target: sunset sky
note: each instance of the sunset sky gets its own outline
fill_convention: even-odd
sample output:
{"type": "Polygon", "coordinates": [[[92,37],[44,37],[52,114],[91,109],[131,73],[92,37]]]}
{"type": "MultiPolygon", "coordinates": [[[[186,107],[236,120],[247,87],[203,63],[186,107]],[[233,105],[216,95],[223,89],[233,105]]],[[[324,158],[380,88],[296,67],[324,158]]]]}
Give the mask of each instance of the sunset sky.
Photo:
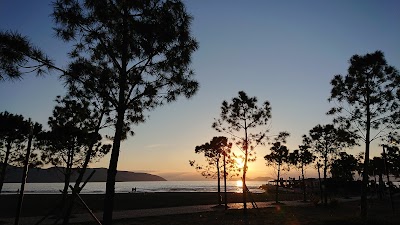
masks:
{"type": "MultiPolygon", "coordinates": [[[[158,174],[169,180],[192,180],[200,177],[189,164],[188,160],[195,159],[200,162],[203,157],[194,153],[195,146],[210,141],[213,136],[226,134],[216,132],[211,128],[214,118],[218,118],[222,101],[236,97],[238,92],[243,90],[250,96],[256,96],[260,103],[267,100],[271,103],[272,113],[270,136],[282,131],[288,131],[291,135],[287,142],[290,150],[296,149],[301,142],[301,136],[318,124],[330,123],[333,119],[325,114],[332,105],[327,100],[330,94],[330,81],[335,74],[346,74],[350,57],[355,54],[365,54],[380,50],[384,52],[387,62],[400,70],[400,1],[344,0],[331,1],[311,0],[302,1],[290,0],[285,1],[193,0],[186,0],[187,11],[194,17],[191,30],[193,35],[199,42],[199,49],[194,53],[192,67],[200,84],[199,92],[192,99],[179,98],[177,102],[159,108],[148,113],[150,117],[147,122],[132,129],[137,134],[122,143],[118,169],[123,170],[158,174]]],[[[40,47],[61,66],[65,66],[68,60],[66,56],[69,46],[55,38],[52,28],[53,24],[49,15],[52,11],[50,1],[0,0],[0,30],[16,30],[29,37],[33,43],[40,47]]],[[[28,74],[19,81],[7,81],[0,83],[0,110],[22,115],[45,125],[55,104],[55,97],[64,93],[63,83],[56,74],[37,77],[28,74]]],[[[266,168],[263,156],[269,153],[268,146],[261,146],[256,150],[258,158],[256,162],[249,165],[249,177],[274,176],[271,168],[266,168]]],[[[108,167],[109,158],[106,157],[91,167],[108,167]]],[[[361,147],[346,151],[352,154],[360,153],[361,147]]],[[[379,154],[380,149],[374,145],[371,154],[375,155],[379,154]]],[[[309,175],[315,175],[310,168],[309,175]]]]}

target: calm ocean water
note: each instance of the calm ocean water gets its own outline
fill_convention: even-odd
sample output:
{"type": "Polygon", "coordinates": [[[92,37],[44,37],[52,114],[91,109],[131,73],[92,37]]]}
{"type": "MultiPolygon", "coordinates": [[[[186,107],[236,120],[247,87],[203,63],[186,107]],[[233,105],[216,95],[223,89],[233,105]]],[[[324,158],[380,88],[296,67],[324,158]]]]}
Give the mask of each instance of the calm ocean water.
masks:
{"type": "MultiPolygon", "coordinates": [[[[133,187],[138,192],[217,192],[217,181],[142,181],[137,181],[135,182],[117,182],[115,185],[115,193],[124,193],[131,192],[133,187]]],[[[30,194],[58,194],[63,187],[63,183],[27,183],[25,189],[25,193],[30,194]]],[[[90,194],[98,194],[105,193],[105,182],[89,182],[84,188],[81,193],[90,194]]],[[[5,183],[3,187],[2,193],[6,194],[17,193],[20,187],[20,183],[5,183]]],[[[258,188],[267,182],[263,181],[246,181],[247,185],[250,191],[254,193],[260,193],[264,191],[258,188]]],[[[237,181],[227,181],[227,192],[241,192],[242,189],[237,181]]],[[[225,190],[221,181],[221,191],[225,190]]]]}

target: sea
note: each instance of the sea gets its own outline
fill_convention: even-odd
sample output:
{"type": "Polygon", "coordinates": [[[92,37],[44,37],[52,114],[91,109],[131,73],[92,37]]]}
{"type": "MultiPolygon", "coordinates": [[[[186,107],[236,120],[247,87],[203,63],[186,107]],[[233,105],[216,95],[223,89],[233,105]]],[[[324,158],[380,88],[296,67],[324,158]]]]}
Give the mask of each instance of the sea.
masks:
{"type": "MultiPolygon", "coordinates": [[[[217,181],[136,181],[132,182],[115,182],[115,193],[127,193],[136,192],[140,193],[155,192],[217,192],[217,181]]],[[[65,184],[61,183],[27,183],[25,187],[25,194],[59,194],[65,184]]],[[[81,192],[83,194],[105,194],[106,182],[88,182],[81,192]]],[[[18,194],[21,183],[4,183],[2,194],[18,194]]],[[[255,193],[263,193],[264,191],[259,187],[268,182],[264,181],[247,181],[246,183],[250,192],[255,193]]],[[[241,193],[242,191],[241,181],[227,181],[227,192],[232,192],[241,193]]],[[[400,187],[400,183],[398,180],[397,182],[392,182],[398,187],[400,187]]],[[[223,182],[221,182],[221,191],[224,190],[223,182]]]]}
{"type": "MultiPolygon", "coordinates": [[[[133,182],[115,182],[115,193],[129,193],[135,191],[140,193],[153,192],[217,192],[217,181],[137,181],[133,182]]],[[[63,187],[64,183],[27,183],[25,187],[25,194],[59,194],[63,187]]],[[[83,194],[105,194],[106,182],[88,182],[81,192],[83,194]]],[[[253,193],[260,193],[265,192],[260,187],[261,185],[266,184],[266,181],[247,181],[246,183],[249,190],[253,193]]],[[[2,194],[14,194],[18,193],[21,183],[4,183],[2,194]]],[[[242,191],[241,181],[227,181],[227,192],[234,192],[241,193],[242,191]]],[[[221,183],[221,191],[224,191],[223,181],[221,183]]]]}

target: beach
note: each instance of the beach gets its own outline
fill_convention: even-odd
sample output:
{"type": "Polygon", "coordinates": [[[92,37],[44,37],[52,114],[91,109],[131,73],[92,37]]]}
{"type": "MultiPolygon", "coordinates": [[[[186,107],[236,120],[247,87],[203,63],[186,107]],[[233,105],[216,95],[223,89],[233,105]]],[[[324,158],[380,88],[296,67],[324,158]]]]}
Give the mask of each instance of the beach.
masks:
{"type": "MultiPolygon", "coordinates": [[[[146,209],[153,208],[172,207],[194,205],[199,205],[218,204],[218,195],[214,192],[158,192],[156,193],[123,193],[115,194],[114,201],[114,207],[115,211],[122,210],[146,209]]],[[[25,194],[22,212],[22,216],[32,216],[45,215],[51,210],[57,206],[61,199],[61,194],[25,194]]],[[[17,204],[18,195],[14,194],[10,195],[0,195],[0,217],[14,217],[17,204]]],[[[83,194],[81,197],[91,209],[92,211],[97,212],[102,211],[103,208],[104,194],[83,194]]],[[[273,200],[272,196],[265,193],[253,193],[247,199],[253,198],[254,201],[260,202],[269,200],[273,200]]],[[[238,203],[242,202],[242,193],[227,193],[228,197],[228,202],[232,203],[236,202],[238,203]]],[[[283,193],[279,196],[281,200],[300,200],[301,198],[300,194],[290,193],[283,193]]],[[[86,212],[85,208],[77,201],[74,208],[76,214],[86,212]]]]}
{"type": "MultiPolygon", "coordinates": [[[[114,224],[124,225],[143,224],[173,224],[177,225],[190,224],[205,224],[209,225],[216,224],[244,224],[243,210],[233,207],[226,211],[220,206],[211,211],[182,213],[178,207],[202,205],[217,205],[217,192],[159,192],[157,193],[132,193],[116,194],[114,200],[114,213],[128,212],[130,210],[150,212],[150,216],[121,219],[117,219],[114,224]],[[157,213],[151,214],[151,212],[161,212],[165,210],[177,212],[169,215],[157,213]]],[[[253,194],[247,198],[259,202],[269,202],[270,207],[257,209],[249,206],[248,215],[249,224],[340,224],[361,224],[359,220],[359,200],[348,201],[344,198],[337,196],[336,201],[326,206],[314,205],[312,201],[301,205],[286,203],[277,205],[273,204],[275,196],[273,192],[253,194]]],[[[61,195],[51,194],[26,194],[24,200],[24,206],[22,212],[22,217],[40,217],[46,214],[56,206],[60,199],[61,195]]],[[[382,220],[387,222],[382,224],[400,224],[399,217],[393,216],[400,212],[397,208],[395,214],[391,212],[388,198],[381,200],[376,199],[370,201],[370,224],[381,224],[382,220]]],[[[0,195],[0,224],[2,224],[1,219],[10,219],[14,217],[18,195],[0,195]]],[[[94,213],[101,216],[104,194],[83,194],[82,198],[94,213]]],[[[279,197],[280,201],[301,202],[302,198],[302,193],[282,192],[279,197]]],[[[228,193],[228,203],[242,202],[242,193],[228,193]]],[[[88,214],[83,206],[77,202],[74,208],[74,214],[88,214]]],[[[395,197],[395,206],[400,206],[399,197],[395,197]]],[[[77,224],[94,224],[90,219],[86,222],[77,224]]]]}

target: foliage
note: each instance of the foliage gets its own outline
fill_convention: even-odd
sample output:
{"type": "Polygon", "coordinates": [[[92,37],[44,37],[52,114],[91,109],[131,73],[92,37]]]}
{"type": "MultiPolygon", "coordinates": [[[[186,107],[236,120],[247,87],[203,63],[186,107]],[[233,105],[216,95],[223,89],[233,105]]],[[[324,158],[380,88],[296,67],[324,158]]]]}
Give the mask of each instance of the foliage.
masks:
{"type": "MultiPolygon", "coordinates": [[[[0,194],[2,189],[3,184],[6,174],[7,166],[10,164],[16,166],[22,166],[26,155],[26,145],[30,132],[35,138],[41,131],[41,125],[37,123],[33,123],[29,120],[25,120],[23,116],[10,113],[6,111],[1,113],[0,114],[0,139],[1,145],[0,152],[1,152],[0,157],[1,160],[0,165],[0,194]]],[[[38,157],[37,153],[32,151],[28,163],[30,167],[34,167],[41,166],[42,164],[38,157]]]]}
{"type": "Polygon", "coordinates": [[[285,132],[281,132],[275,139],[274,137],[274,143],[273,141],[272,146],[270,149],[271,153],[263,157],[267,161],[267,165],[276,165],[280,166],[284,164],[289,162],[289,152],[288,147],[282,144],[286,143],[286,138],[289,137],[289,133],[285,132]]]}
{"type": "Polygon", "coordinates": [[[389,166],[389,170],[391,174],[397,176],[395,177],[400,177],[400,150],[398,146],[387,146],[386,150],[388,151],[386,152],[387,158],[387,163],[389,166]]]}
{"type": "Polygon", "coordinates": [[[289,153],[288,160],[289,164],[294,166],[296,168],[301,170],[302,180],[303,197],[303,201],[307,201],[306,196],[305,173],[305,168],[310,164],[314,162],[316,157],[313,154],[309,149],[311,148],[311,140],[305,135],[303,135],[303,144],[299,145],[299,149],[293,151],[293,152],[289,153]]]}
{"type": "Polygon", "coordinates": [[[79,100],[67,95],[65,98],[57,97],[56,101],[58,105],[53,109],[53,116],[49,118],[49,125],[51,130],[42,136],[42,140],[44,149],[42,157],[48,163],[50,163],[56,166],[67,166],[67,164],[73,165],[78,167],[82,165],[84,159],[89,146],[92,140],[95,140],[96,144],[96,151],[92,151],[91,160],[97,160],[105,155],[110,149],[110,145],[102,145],[101,141],[102,137],[97,133],[92,133],[97,121],[97,113],[89,108],[90,102],[84,100],[84,99],[79,100]],[[73,157],[68,161],[68,156],[73,157]]]}
{"type": "Polygon", "coordinates": [[[256,132],[256,128],[267,126],[271,116],[271,109],[270,104],[267,100],[259,107],[257,104],[258,101],[256,97],[250,97],[243,91],[239,91],[238,97],[234,97],[230,103],[224,100],[222,103],[221,109],[220,118],[215,120],[212,127],[219,132],[224,132],[230,134],[243,153],[243,160],[244,164],[243,169],[243,175],[242,179],[243,183],[243,198],[244,210],[246,210],[246,181],[247,163],[256,160],[254,151],[256,146],[260,144],[264,144],[268,130],[268,129],[256,132]]]}
{"type": "MultiPolygon", "coordinates": [[[[274,138],[274,143],[273,141],[272,146],[270,149],[271,153],[265,156],[264,155],[264,159],[267,161],[267,166],[274,165],[277,171],[277,175],[276,194],[276,203],[278,203],[279,190],[278,187],[279,187],[278,183],[280,179],[280,173],[283,168],[284,165],[289,163],[289,149],[284,145],[282,144],[286,143],[286,138],[289,137],[289,133],[285,132],[281,132],[278,136],[274,138]]],[[[289,170],[289,167],[286,169],[289,170]]]]}
{"type": "Polygon", "coordinates": [[[104,218],[104,224],[112,224],[113,196],[121,140],[125,139],[128,131],[133,134],[129,125],[143,123],[146,119],[145,112],[159,106],[176,100],[178,96],[183,95],[188,98],[194,95],[198,88],[198,84],[193,78],[193,72],[189,67],[191,60],[191,54],[199,47],[196,41],[190,34],[190,26],[192,18],[186,11],[183,3],[179,0],[121,1],[94,1],[88,0],[82,1],[58,0],[53,3],[53,18],[56,23],[55,31],[58,38],[71,43],[73,47],[69,54],[71,62],[66,70],[57,67],[46,57],[32,57],[32,51],[36,48],[18,33],[2,32],[0,40],[1,52],[1,72],[11,77],[19,76],[27,63],[33,60],[36,72],[43,68],[59,70],[68,83],[73,83],[109,102],[113,113],[109,114],[108,120],[115,124],[114,142],[111,156],[106,191],[104,218]],[[18,43],[22,43],[25,47],[20,49],[18,43]]]}
{"type": "Polygon", "coordinates": [[[335,115],[335,123],[343,124],[347,127],[351,127],[357,130],[362,140],[370,142],[374,140],[385,136],[393,129],[397,128],[394,122],[396,118],[394,117],[398,112],[399,100],[397,97],[398,89],[397,84],[400,78],[399,72],[393,67],[388,65],[381,50],[376,52],[362,56],[358,55],[351,56],[350,63],[347,76],[335,75],[331,82],[332,86],[330,101],[336,101],[340,104],[329,111],[328,115],[335,115]],[[376,135],[367,140],[368,128],[378,131],[376,135]]]}
{"type": "Polygon", "coordinates": [[[195,146],[195,153],[199,154],[203,153],[207,163],[205,166],[197,164],[194,160],[189,160],[190,165],[195,167],[195,169],[201,173],[201,175],[207,178],[209,177],[215,179],[221,179],[219,171],[223,171],[223,158],[224,154],[227,167],[227,175],[231,177],[237,176],[237,170],[235,160],[231,157],[233,156],[231,153],[232,143],[229,143],[227,138],[222,136],[218,136],[220,137],[215,137],[209,142],[199,146],[195,146]]]}
{"type": "MultiPolygon", "coordinates": [[[[323,180],[325,185],[327,181],[327,173],[331,163],[334,158],[338,152],[342,149],[356,145],[356,141],[358,137],[354,132],[348,130],[341,127],[337,128],[331,124],[323,125],[318,125],[313,128],[309,131],[310,143],[314,152],[319,158],[322,162],[323,172],[323,180]]],[[[324,204],[327,204],[327,192],[323,190],[324,198],[324,204]]]]}
{"type": "Polygon", "coordinates": [[[145,111],[175,100],[180,94],[190,98],[196,91],[199,83],[192,79],[193,73],[189,67],[192,52],[197,49],[197,43],[190,35],[190,28],[191,17],[186,13],[183,3],[179,1],[159,1],[155,0],[145,1],[86,1],[82,2],[65,0],[59,0],[54,3],[54,11],[53,16],[57,24],[56,30],[57,36],[66,41],[75,41],[75,46],[70,53],[73,61],[69,66],[67,79],[73,82],[78,82],[86,89],[109,101],[115,113],[110,115],[110,120],[114,121],[115,127],[114,141],[108,173],[104,214],[104,221],[107,225],[112,223],[113,198],[115,178],[120,148],[120,141],[126,137],[126,132],[130,131],[130,124],[137,124],[145,121],[145,111]]]}
{"type": "Polygon", "coordinates": [[[331,166],[331,170],[332,178],[342,181],[353,181],[354,173],[357,169],[358,163],[356,158],[352,155],[345,152],[339,152],[339,157],[332,162],[331,166]]]}
{"type": "Polygon", "coordinates": [[[231,157],[231,151],[232,143],[229,143],[227,138],[222,136],[218,136],[220,137],[215,137],[208,143],[195,147],[195,153],[199,154],[203,153],[208,163],[208,165],[204,167],[197,164],[195,166],[195,161],[189,161],[190,165],[195,167],[197,171],[201,172],[202,176],[217,179],[218,189],[218,204],[221,205],[221,201],[222,199],[220,194],[221,192],[220,188],[221,188],[220,182],[221,178],[221,173],[225,175],[222,177],[226,180],[227,175],[235,176],[233,174],[236,169],[236,165],[235,161],[231,157]]]}
{"type": "Polygon", "coordinates": [[[52,65],[52,61],[37,47],[32,44],[27,38],[16,32],[6,31],[0,31],[0,82],[6,79],[18,79],[24,74],[34,72],[38,75],[48,72],[52,65]]]}
{"type": "Polygon", "coordinates": [[[342,125],[348,128],[357,130],[359,137],[365,142],[365,151],[363,177],[363,183],[361,205],[362,217],[366,219],[367,211],[367,195],[368,175],[370,148],[370,143],[374,140],[384,137],[389,134],[392,130],[397,128],[398,125],[400,84],[399,86],[400,77],[399,72],[393,67],[387,64],[383,52],[378,51],[364,55],[355,55],[351,57],[347,75],[335,75],[331,82],[332,87],[329,101],[334,101],[338,104],[327,113],[335,116],[334,122],[342,125]],[[371,134],[372,130],[377,132],[371,134]]]}
{"type": "Polygon", "coordinates": [[[53,111],[53,116],[49,118],[49,125],[51,130],[45,133],[41,136],[42,158],[45,162],[57,166],[64,175],[64,187],[63,191],[65,200],[72,172],[72,168],[76,167],[81,168],[85,161],[86,155],[90,154],[90,160],[92,161],[97,160],[109,152],[111,145],[102,145],[102,137],[97,133],[93,133],[93,130],[98,118],[91,116],[96,115],[89,107],[90,103],[82,99],[79,100],[69,95],[63,98],[59,97],[55,100],[58,104],[53,111]],[[89,151],[89,150],[93,142],[95,147],[90,153],[89,151]]]}
{"type": "Polygon", "coordinates": [[[322,125],[318,125],[311,129],[309,132],[311,143],[313,150],[321,157],[325,160],[329,157],[334,155],[338,151],[345,148],[351,147],[357,144],[356,141],[358,137],[355,133],[341,127],[337,128],[333,124],[328,124],[323,126],[322,125]]]}
{"type": "MultiPolygon", "coordinates": [[[[397,177],[400,177],[400,150],[399,146],[400,140],[400,136],[397,130],[393,132],[392,132],[386,137],[382,140],[384,144],[381,146],[386,149],[386,162],[388,167],[389,173],[397,177]]],[[[382,152],[382,157],[384,157],[384,155],[382,152]]]]}
{"type": "Polygon", "coordinates": [[[339,151],[348,147],[351,147],[357,144],[356,141],[358,136],[355,133],[339,127],[339,128],[333,127],[335,126],[331,124],[323,125],[318,125],[313,128],[309,131],[310,142],[312,149],[323,162],[324,170],[324,179],[326,179],[326,173],[330,163],[337,153],[339,151]]]}
{"type": "Polygon", "coordinates": [[[288,162],[295,167],[302,170],[308,165],[314,162],[315,158],[314,154],[310,151],[311,145],[310,147],[311,140],[307,137],[304,134],[303,139],[303,144],[299,145],[299,149],[292,151],[294,152],[289,153],[288,162]]]}

